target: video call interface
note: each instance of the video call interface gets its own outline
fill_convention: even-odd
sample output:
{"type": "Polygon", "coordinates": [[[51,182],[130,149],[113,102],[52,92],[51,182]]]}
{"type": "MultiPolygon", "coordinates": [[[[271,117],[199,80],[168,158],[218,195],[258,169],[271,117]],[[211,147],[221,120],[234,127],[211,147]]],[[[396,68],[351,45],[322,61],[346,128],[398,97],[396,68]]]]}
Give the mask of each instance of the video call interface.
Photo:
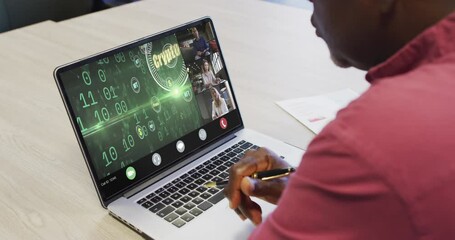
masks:
{"type": "MultiPolygon", "coordinates": [[[[221,117],[236,108],[222,60],[211,24],[207,22],[131,49],[125,50],[74,69],[61,73],[60,77],[77,123],[99,180],[105,178],[119,170],[126,168],[136,161],[155,152],[162,147],[203,126],[221,117]]],[[[165,161],[162,157],[153,155],[153,163],[157,168],[165,161]]],[[[202,142],[208,133],[200,129],[199,137],[202,142]]],[[[127,172],[127,177],[132,181],[136,172],[127,172]]]]}

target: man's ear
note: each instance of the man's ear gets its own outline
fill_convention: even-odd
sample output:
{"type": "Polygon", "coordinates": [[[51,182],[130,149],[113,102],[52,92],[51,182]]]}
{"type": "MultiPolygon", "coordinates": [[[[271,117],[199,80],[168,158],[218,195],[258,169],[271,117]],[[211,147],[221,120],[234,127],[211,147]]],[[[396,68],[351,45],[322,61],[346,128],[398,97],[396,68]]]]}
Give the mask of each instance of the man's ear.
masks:
{"type": "Polygon", "coordinates": [[[398,0],[380,0],[381,8],[381,13],[387,15],[392,12],[397,1],[398,0]]]}

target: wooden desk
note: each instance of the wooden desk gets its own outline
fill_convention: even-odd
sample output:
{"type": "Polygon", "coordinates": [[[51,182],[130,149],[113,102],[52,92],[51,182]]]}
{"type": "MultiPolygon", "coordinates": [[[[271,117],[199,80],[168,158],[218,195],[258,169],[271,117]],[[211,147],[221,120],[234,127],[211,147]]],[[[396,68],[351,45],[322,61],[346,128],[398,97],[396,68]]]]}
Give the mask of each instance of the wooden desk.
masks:
{"type": "Polygon", "coordinates": [[[53,69],[59,65],[208,14],[213,18],[246,127],[260,131],[300,147],[305,148],[313,136],[311,132],[278,107],[275,101],[284,99],[314,95],[348,87],[360,92],[367,87],[361,71],[338,69],[330,62],[325,44],[314,36],[314,30],[309,23],[310,13],[305,10],[256,0],[222,0],[214,1],[192,0],[146,0],[57,23],[49,21],[0,35],[0,163],[0,239],[141,239],[138,235],[112,218],[100,205],[78,146],[52,75],[53,69]]]}

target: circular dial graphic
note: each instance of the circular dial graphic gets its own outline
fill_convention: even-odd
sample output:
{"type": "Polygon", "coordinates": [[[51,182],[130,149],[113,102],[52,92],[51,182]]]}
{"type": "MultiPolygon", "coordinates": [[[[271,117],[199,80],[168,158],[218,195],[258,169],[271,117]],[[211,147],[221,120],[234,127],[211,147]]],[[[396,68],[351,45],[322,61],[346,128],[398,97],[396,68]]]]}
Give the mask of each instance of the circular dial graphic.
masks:
{"type": "Polygon", "coordinates": [[[149,71],[153,78],[160,87],[168,91],[171,91],[179,88],[184,85],[188,78],[187,70],[178,44],[175,38],[171,36],[160,41],[156,41],[152,43],[148,43],[144,45],[147,64],[149,71]]]}

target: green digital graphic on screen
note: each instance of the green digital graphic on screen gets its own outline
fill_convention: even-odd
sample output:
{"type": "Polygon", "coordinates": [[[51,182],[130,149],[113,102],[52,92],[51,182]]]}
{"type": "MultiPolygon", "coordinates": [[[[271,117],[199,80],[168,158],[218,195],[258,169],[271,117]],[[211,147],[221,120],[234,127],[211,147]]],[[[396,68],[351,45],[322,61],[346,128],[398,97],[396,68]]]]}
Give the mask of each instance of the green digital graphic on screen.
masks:
{"type": "Polygon", "coordinates": [[[203,122],[196,98],[192,89],[192,85],[176,37],[172,35],[165,38],[142,45],[136,48],[123,51],[73,70],[62,73],[62,78],[66,79],[64,85],[81,132],[99,178],[103,178],[141,158],[153,152],[170,142],[202,126],[203,122]]]}

